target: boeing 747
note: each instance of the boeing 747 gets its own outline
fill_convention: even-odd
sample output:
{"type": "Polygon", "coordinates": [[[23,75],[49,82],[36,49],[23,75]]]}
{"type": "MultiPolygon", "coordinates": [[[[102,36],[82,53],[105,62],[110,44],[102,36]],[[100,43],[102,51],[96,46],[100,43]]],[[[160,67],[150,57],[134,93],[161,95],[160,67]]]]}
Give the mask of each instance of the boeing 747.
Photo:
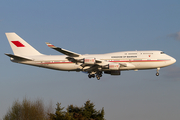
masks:
{"type": "Polygon", "coordinates": [[[57,47],[49,43],[46,43],[48,47],[49,47],[65,55],[46,55],[42,54],[25,41],[15,33],[6,33],[7,38],[14,54],[8,54],[6,53],[5,55],[9,56],[11,61],[17,63],[25,64],[35,66],[52,69],[56,70],[67,71],[82,71],[88,73],[88,77],[90,78],[94,78],[95,77],[99,80],[103,73],[105,74],[116,75],[120,75],[121,71],[128,70],[133,70],[137,71],[138,70],[153,69],[157,69],[156,76],[159,76],[159,72],[160,68],[168,66],[173,64],[177,61],[174,58],[166,54],[162,51],[130,51],[118,52],[102,54],[86,54],[84,55],[69,51],[62,48],[57,47]]]}

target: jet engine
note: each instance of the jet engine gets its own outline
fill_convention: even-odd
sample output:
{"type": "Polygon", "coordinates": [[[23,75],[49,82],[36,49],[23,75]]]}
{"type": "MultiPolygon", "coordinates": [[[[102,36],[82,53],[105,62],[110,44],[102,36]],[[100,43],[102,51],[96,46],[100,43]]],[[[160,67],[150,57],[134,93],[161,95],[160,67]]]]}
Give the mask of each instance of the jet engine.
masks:
{"type": "Polygon", "coordinates": [[[120,68],[120,64],[112,63],[113,64],[109,64],[102,67],[104,69],[115,70],[119,70],[120,68]]]}
{"type": "Polygon", "coordinates": [[[91,64],[91,65],[96,63],[96,59],[94,58],[84,58],[79,61],[82,63],[87,64],[91,64]]]}

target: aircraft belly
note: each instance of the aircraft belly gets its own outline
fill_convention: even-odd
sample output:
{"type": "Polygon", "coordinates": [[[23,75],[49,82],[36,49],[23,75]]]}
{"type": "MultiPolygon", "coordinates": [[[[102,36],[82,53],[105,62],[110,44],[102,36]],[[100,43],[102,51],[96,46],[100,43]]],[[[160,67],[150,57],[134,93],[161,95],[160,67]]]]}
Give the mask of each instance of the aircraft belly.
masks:
{"type": "Polygon", "coordinates": [[[54,64],[56,65],[50,64],[48,66],[49,68],[54,69],[66,71],[74,71],[78,69],[79,65],[73,64],[74,63],[70,64],[54,64]]]}
{"type": "Polygon", "coordinates": [[[137,70],[138,69],[150,69],[155,68],[168,66],[167,65],[165,62],[140,62],[142,63],[134,64],[137,70]]]}
{"type": "Polygon", "coordinates": [[[23,64],[31,65],[40,67],[52,69],[56,70],[69,71],[77,71],[79,67],[80,66],[73,63],[60,64],[46,63],[48,64],[41,62],[43,63],[39,62],[20,62],[23,64]]]}

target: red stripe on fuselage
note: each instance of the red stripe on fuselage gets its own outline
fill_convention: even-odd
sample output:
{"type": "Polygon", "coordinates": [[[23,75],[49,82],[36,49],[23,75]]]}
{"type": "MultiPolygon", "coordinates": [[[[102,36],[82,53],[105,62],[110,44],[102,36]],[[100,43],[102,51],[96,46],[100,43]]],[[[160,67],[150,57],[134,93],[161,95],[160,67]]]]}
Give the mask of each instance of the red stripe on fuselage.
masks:
{"type": "Polygon", "coordinates": [[[41,63],[38,64],[63,64],[72,63],[74,62],[43,62],[41,63]]]}
{"type": "MultiPolygon", "coordinates": [[[[170,61],[168,60],[129,60],[125,61],[127,60],[124,60],[120,61],[108,61],[111,62],[120,62],[118,63],[125,62],[161,62],[170,61]]],[[[68,64],[69,63],[69,64],[74,62],[41,62],[43,63],[38,63],[41,64],[68,64]]]]}

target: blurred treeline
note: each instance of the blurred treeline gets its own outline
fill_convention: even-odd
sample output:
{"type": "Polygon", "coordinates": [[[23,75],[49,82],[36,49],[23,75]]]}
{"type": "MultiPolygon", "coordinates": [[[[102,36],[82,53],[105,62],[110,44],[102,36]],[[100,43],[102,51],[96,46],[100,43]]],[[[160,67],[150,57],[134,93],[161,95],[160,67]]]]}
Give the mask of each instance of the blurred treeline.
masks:
{"type": "Polygon", "coordinates": [[[87,100],[82,107],[75,106],[73,105],[69,105],[64,111],[64,107],[61,107],[61,103],[57,103],[55,109],[53,109],[52,104],[45,106],[43,100],[39,99],[35,100],[36,101],[31,101],[25,98],[24,98],[22,102],[21,102],[18,100],[14,101],[12,105],[7,112],[3,118],[3,120],[105,120],[104,117],[104,108],[100,109],[102,110],[96,110],[94,107],[96,106],[89,100],[87,100]]]}

